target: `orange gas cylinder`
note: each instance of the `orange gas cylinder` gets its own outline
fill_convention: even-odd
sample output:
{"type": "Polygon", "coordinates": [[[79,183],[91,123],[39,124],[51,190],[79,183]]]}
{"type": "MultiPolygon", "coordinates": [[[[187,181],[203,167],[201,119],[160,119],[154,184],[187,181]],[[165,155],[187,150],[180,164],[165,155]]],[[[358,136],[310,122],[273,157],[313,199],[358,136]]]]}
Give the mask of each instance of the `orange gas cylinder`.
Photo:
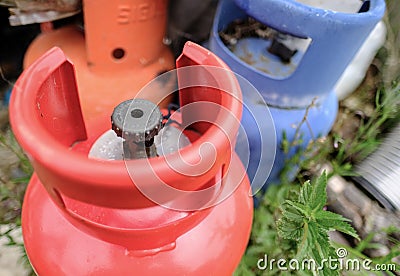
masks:
{"type": "MultiPolygon", "coordinates": [[[[83,0],[84,30],[75,25],[63,27],[58,29],[45,28],[41,34],[31,43],[25,55],[24,66],[27,67],[54,46],[61,48],[68,58],[74,63],[82,108],[84,118],[90,119],[102,113],[111,113],[113,107],[123,100],[133,98],[144,85],[159,74],[174,68],[174,59],[170,50],[162,43],[165,33],[167,17],[167,0],[144,1],[140,0],[117,1],[101,0],[83,0]]],[[[160,99],[162,89],[143,96],[150,100],[160,99]]],[[[169,103],[170,97],[160,103],[164,108],[169,103]]]]}
{"type": "MultiPolygon", "coordinates": [[[[125,135],[132,135],[136,143],[142,138],[160,134],[159,128],[175,125],[189,141],[186,145],[165,155],[153,155],[149,158],[114,160],[107,160],[89,157],[94,144],[111,128],[110,115],[99,115],[108,118],[109,123],[104,124],[105,119],[84,121],[82,114],[74,76],[74,68],[59,48],[53,48],[24,71],[14,88],[10,105],[10,116],[12,127],[17,139],[32,161],[35,171],[26,191],[22,214],[23,237],[27,254],[37,275],[231,275],[240,261],[247,245],[252,223],[253,205],[248,177],[234,149],[242,111],[241,92],[235,76],[219,58],[201,46],[188,42],[177,62],[177,68],[173,73],[177,76],[181,108],[163,119],[158,110],[147,111],[157,105],[135,99],[130,105],[119,104],[112,116],[114,130],[125,139],[124,144],[129,142],[125,135]],[[148,115],[147,124],[137,123],[148,115]],[[133,124],[123,125],[133,120],[133,124]]],[[[154,81],[145,87],[157,86],[154,81]]]]}

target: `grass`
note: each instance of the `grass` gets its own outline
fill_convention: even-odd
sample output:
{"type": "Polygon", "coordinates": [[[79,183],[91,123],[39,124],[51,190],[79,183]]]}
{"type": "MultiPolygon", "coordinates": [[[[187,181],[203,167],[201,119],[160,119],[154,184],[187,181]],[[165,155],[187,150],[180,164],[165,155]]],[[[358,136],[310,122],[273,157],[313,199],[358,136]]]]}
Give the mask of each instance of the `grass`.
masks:
{"type": "Polygon", "coordinates": [[[16,141],[13,134],[9,128],[8,128],[0,134],[0,147],[8,152],[9,155],[14,155],[18,161],[8,168],[6,167],[1,168],[0,187],[0,238],[6,241],[5,245],[19,248],[21,252],[21,260],[24,265],[31,275],[34,275],[26,255],[23,243],[19,233],[21,229],[21,214],[23,199],[26,187],[33,170],[31,165],[28,159],[16,141]],[[11,172],[12,169],[15,173],[11,172]]]}
{"type": "Polygon", "coordinates": [[[3,174],[0,178],[0,224],[13,224],[20,225],[21,210],[24,193],[29,179],[33,171],[32,167],[27,157],[17,143],[12,133],[9,129],[4,133],[0,135],[0,146],[8,151],[9,154],[14,154],[18,160],[18,163],[12,165],[13,168],[3,168],[3,174]],[[15,170],[14,176],[10,176],[13,174],[9,170],[15,170]]]}

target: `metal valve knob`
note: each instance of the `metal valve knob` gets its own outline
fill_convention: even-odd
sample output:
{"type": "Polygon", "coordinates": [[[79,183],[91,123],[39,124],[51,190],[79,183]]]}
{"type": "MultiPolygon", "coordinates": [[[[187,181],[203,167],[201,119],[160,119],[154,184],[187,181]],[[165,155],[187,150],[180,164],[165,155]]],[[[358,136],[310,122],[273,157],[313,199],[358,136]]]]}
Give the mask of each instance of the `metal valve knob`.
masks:
{"type": "Polygon", "coordinates": [[[124,139],[124,158],[132,159],[156,157],[157,155],[156,149],[154,143],[154,137],[158,134],[162,127],[163,116],[158,106],[147,100],[141,99],[133,99],[122,102],[115,108],[111,117],[112,128],[116,134],[124,139]]]}

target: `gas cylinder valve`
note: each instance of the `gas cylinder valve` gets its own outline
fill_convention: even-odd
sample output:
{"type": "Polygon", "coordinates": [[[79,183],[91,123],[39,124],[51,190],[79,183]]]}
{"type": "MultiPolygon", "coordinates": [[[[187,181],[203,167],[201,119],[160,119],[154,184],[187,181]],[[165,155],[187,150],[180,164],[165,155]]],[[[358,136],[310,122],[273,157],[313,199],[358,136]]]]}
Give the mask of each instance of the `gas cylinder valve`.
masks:
{"type": "Polygon", "coordinates": [[[135,159],[157,157],[157,151],[154,142],[154,138],[159,132],[163,126],[162,122],[163,118],[162,114],[158,106],[147,100],[141,99],[132,99],[120,103],[114,110],[111,117],[112,128],[119,138],[120,137],[124,139],[123,146],[124,153],[124,158],[129,159],[135,159]]]}

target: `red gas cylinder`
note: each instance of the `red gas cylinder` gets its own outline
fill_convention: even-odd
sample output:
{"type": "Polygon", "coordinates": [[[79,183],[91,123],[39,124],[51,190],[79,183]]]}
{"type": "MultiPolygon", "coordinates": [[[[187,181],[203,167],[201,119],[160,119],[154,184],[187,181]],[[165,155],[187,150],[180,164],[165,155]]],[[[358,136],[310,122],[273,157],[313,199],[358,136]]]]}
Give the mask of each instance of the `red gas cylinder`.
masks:
{"type": "MultiPolygon", "coordinates": [[[[31,264],[38,275],[232,275],[245,250],[251,230],[253,206],[248,178],[243,167],[234,150],[235,141],[240,122],[242,109],[240,88],[234,75],[220,59],[205,49],[195,44],[188,42],[178,60],[176,74],[178,81],[181,108],[170,116],[189,140],[190,144],[166,155],[130,160],[105,160],[88,157],[89,152],[96,140],[111,128],[111,123],[104,124],[105,118],[87,121],[83,119],[74,76],[74,68],[59,48],[52,49],[26,69],[15,86],[10,103],[10,119],[16,138],[27,153],[34,167],[35,171],[26,191],[22,214],[22,224],[25,247],[31,264]]],[[[140,106],[125,112],[136,119],[147,114],[140,106]]],[[[119,132],[118,121],[124,117],[117,118],[113,113],[113,128],[119,132]]],[[[110,120],[110,114],[103,116],[110,120]]]]}
{"type": "MultiPolygon", "coordinates": [[[[174,58],[168,47],[162,43],[166,29],[168,0],[143,1],[139,0],[116,1],[102,0],[83,0],[84,30],[80,26],[70,25],[58,29],[42,28],[43,32],[31,43],[25,55],[24,64],[26,68],[51,48],[59,47],[74,64],[84,118],[88,119],[93,118],[102,113],[110,114],[113,108],[122,100],[131,98],[149,81],[161,73],[174,68],[174,58]]],[[[158,90],[143,96],[150,100],[158,99],[162,90],[158,90]]],[[[166,98],[160,105],[166,107],[170,100],[166,98]]]]}

